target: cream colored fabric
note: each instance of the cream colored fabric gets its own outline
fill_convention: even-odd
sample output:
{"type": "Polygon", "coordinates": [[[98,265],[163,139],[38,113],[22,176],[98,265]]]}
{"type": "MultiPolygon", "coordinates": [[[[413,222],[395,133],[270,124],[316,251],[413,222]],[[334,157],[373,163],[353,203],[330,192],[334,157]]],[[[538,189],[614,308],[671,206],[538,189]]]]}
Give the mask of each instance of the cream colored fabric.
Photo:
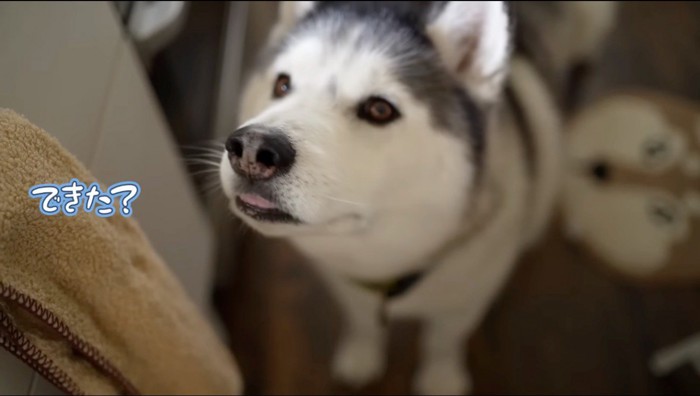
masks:
{"type": "MultiPolygon", "coordinates": [[[[146,394],[239,394],[242,386],[236,362],[186,295],[181,286],[152,248],[136,222],[118,215],[102,218],[82,210],[74,217],[41,215],[38,200],[29,198],[28,191],[32,185],[47,183],[63,184],[75,178],[88,185],[95,180],[83,166],[52,137],[12,111],[0,109],[0,316],[5,318],[4,326],[0,326],[0,335],[9,346],[26,347],[28,342],[53,365],[53,373],[62,372],[64,380],[72,381],[70,391],[75,393],[104,394],[136,392],[146,394]]],[[[132,207],[138,211],[137,199],[132,207]]]]}

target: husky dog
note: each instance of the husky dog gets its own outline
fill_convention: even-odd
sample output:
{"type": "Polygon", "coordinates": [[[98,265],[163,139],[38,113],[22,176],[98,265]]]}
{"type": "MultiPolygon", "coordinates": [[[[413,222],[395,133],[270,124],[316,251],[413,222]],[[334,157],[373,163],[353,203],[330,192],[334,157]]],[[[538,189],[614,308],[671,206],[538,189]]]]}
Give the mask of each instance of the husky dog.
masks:
{"type": "Polygon", "coordinates": [[[463,342],[479,322],[507,278],[520,254],[543,233],[555,205],[560,167],[559,118],[547,86],[532,63],[512,54],[512,24],[504,2],[281,2],[278,20],[244,91],[240,115],[244,123],[227,139],[219,176],[233,212],[252,228],[269,237],[284,237],[309,259],[343,308],[347,322],[333,361],[333,372],[339,380],[359,387],[384,373],[386,336],[384,318],[409,317],[424,320],[419,368],[414,380],[414,391],[424,394],[468,393],[472,384],[464,363],[463,342]]]}

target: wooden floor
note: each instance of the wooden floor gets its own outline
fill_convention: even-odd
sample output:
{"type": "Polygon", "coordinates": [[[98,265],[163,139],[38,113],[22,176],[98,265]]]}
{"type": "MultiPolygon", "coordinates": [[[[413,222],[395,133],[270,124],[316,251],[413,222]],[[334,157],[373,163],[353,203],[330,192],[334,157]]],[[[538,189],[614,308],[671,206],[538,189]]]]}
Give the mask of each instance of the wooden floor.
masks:
{"type": "MultiPolygon", "coordinates": [[[[662,379],[653,378],[648,369],[648,359],[654,351],[700,331],[700,286],[662,290],[639,289],[598,271],[585,254],[565,240],[556,223],[544,242],[524,257],[518,269],[478,330],[469,341],[468,359],[474,378],[476,392],[484,394],[683,394],[700,393],[700,379],[688,365],[662,379]]],[[[283,242],[264,239],[243,230],[245,241],[242,254],[231,282],[217,293],[216,301],[231,335],[231,345],[245,375],[248,394],[351,394],[350,390],[336,386],[329,377],[329,364],[340,326],[340,312],[304,261],[283,242]]],[[[623,3],[619,25],[608,44],[603,66],[596,75],[589,98],[619,87],[644,86],[700,100],[700,7],[694,3],[623,3]]],[[[396,323],[392,326],[388,373],[382,380],[362,390],[361,394],[407,394],[416,359],[416,338],[421,328],[416,323],[396,323]]]]}

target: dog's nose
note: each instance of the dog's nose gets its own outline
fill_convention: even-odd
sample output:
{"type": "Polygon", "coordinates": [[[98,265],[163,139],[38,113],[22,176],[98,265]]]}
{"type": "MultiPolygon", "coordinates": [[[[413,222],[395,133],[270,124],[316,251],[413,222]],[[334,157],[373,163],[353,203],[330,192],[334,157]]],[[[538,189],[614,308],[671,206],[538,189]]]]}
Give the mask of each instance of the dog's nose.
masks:
{"type": "Polygon", "coordinates": [[[266,180],[285,172],[293,165],[296,153],[289,139],[282,132],[255,125],[249,125],[235,131],[226,141],[226,148],[230,162],[234,171],[241,176],[255,180],[266,180]]]}

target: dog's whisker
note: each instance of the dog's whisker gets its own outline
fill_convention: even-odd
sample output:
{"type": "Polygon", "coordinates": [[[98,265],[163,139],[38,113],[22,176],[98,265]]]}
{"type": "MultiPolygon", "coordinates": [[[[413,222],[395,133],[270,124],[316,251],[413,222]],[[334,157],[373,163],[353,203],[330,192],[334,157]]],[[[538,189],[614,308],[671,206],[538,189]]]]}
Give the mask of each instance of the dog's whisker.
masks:
{"type": "Polygon", "coordinates": [[[205,169],[197,171],[193,172],[188,173],[193,176],[206,175],[212,175],[220,173],[218,169],[205,169]]]}
{"type": "Polygon", "coordinates": [[[216,153],[212,152],[210,153],[199,153],[195,155],[189,155],[184,157],[187,159],[197,159],[197,158],[214,159],[219,160],[223,158],[222,153],[216,153]]]}
{"type": "Polygon", "coordinates": [[[210,179],[209,180],[205,180],[204,185],[204,187],[208,188],[213,186],[220,187],[221,185],[220,181],[215,177],[210,177],[210,179]]]}
{"type": "Polygon", "coordinates": [[[352,201],[338,198],[330,196],[323,194],[318,194],[320,197],[339,202],[357,206],[362,207],[366,206],[366,205],[359,202],[352,201]]]}
{"type": "Polygon", "coordinates": [[[214,161],[216,158],[216,160],[220,160],[221,159],[220,155],[219,157],[215,157],[211,156],[210,157],[200,156],[192,156],[188,157],[183,158],[187,161],[206,160],[214,161]]]}
{"type": "Polygon", "coordinates": [[[185,163],[195,165],[207,165],[218,168],[220,165],[220,163],[200,158],[195,158],[197,159],[185,159],[185,163]]]}
{"type": "Polygon", "coordinates": [[[218,171],[206,170],[202,171],[199,172],[204,172],[205,176],[203,176],[203,185],[208,187],[212,185],[219,185],[221,184],[220,180],[218,176],[218,171]]]}
{"type": "Polygon", "coordinates": [[[218,141],[213,140],[209,141],[202,141],[196,144],[184,145],[180,145],[180,147],[187,149],[210,149],[213,147],[218,147],[222,148],[225,147],[225,143],[218,141]]]}
{"type": "Polygon", "coordinates": [[[188,149],[192,152],[217,153],[221,154],[225,152],[225,151],[226,150],[217,148],[209,147],[203,147],[195,148],[193,147],[188,149]]]}
{"type": "Polygon", "coordinates": [[[222,191],[221,190],[218,186],[212,186],[214,187],[204,190],[203,190],[202,194],[206,197],[214,197],[223,196],[223,194],[217,194],[222,191]]]}
{"type": "Polygon", "coordinates": [[[197,162],[206,161],[210,163],[216,163],[218,168],[220,163],[219,159],[211,157],[209,158],[198,157],[200,158],[186,158],[185,161],[188,162],[197,162]]]}
{"type": "Polygon", "coordinates": [[[198,152],[200,153],[195,153],[184,155],[181,158],[188,159],[206,158],[220,160],[223,158],[223,153],[219,152],[198,152]]]}
{"type": "Polygon", "coordinates": [[[207,198],[218,197],[224,197],[223,190],[220,183],[210,183],[204,185],[200,188],[200,192],[203,196],[207,198]]]}
{"type": "Polygon", "coordinates": [[[197,172],[204,173],[219,173],[220,169],[219,171],[218,165],[217,167],[208,168],[197,171],[197,172]]]}
{"type": "Polygon", "coordinates": [[[211,147],[197,147],[185,146],[181,146],[183,149],[198,152],[208,152],[223,153],[224,150],[222,149],[211,147]]]}
{"type": "Polygon", "coordinates": [[[202,158],[206,159],[219,160],[223,157],[224,151],[222,150],[218,150],[207,148],[197,148],[197,149],[187,153],[182,156],[186,159],[195,159],[202,158]]]}

